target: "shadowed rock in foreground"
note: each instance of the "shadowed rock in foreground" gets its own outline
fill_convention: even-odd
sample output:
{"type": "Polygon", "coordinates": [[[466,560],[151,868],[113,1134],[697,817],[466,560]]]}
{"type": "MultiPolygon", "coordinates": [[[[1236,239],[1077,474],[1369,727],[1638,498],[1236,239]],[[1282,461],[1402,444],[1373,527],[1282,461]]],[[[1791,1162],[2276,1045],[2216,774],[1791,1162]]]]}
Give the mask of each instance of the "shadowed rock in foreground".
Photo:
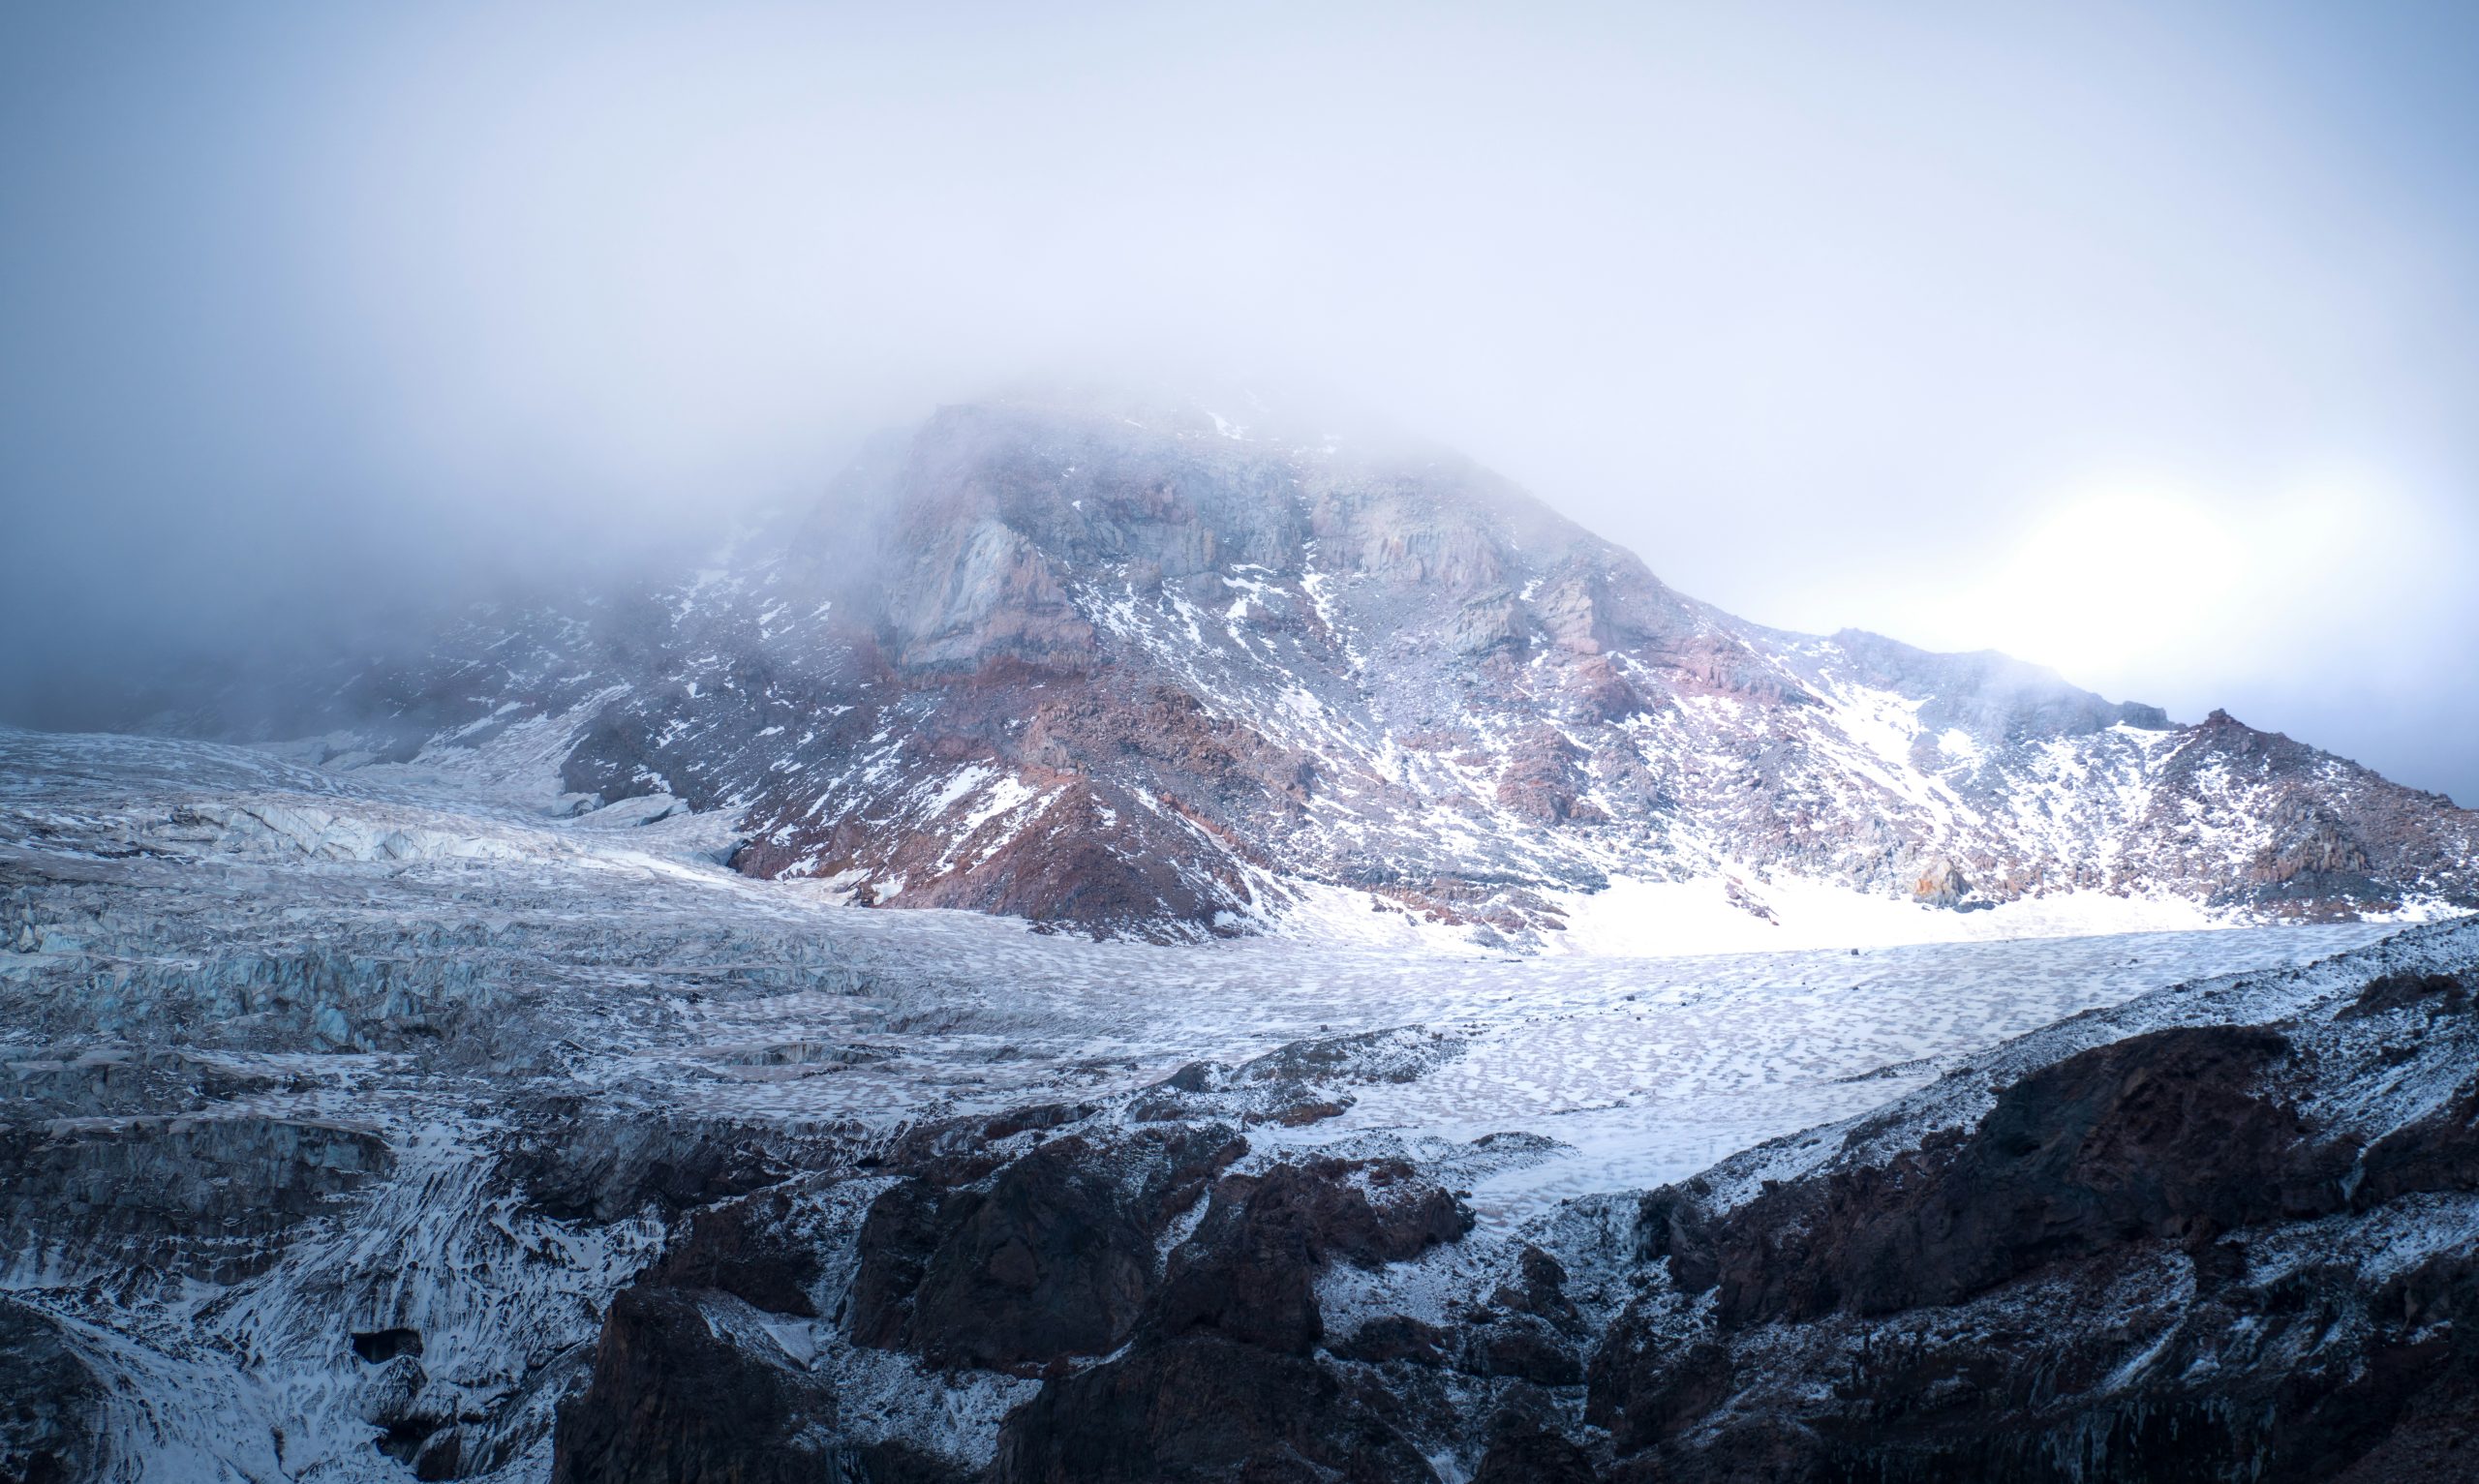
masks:
{"type": "MultiPolygon", "coordinates": [[[[1040,1378],[1005,1414],[987,1458],[933,1461],[838,1431],[822,1392],[804,1414],[855,1478],[977,1477],[1000,1484],[1162,1480],[1434,1480],[1444,1460],[1477,1480],[2279,1481],[2479,1478],[2479,1026],[2471,990],[2479,929],[2463,927],[2309,984],[2161,994],[2002,1046],[1877,1116],[1751,1152],[1679,1187],[1576,1206],[1523,1239],[1478,1239],[1453,1196],[1400,1161],[1255,1161],[1222,1130],[1177,1135],[1093,1106],[1026,1148],[1014,1119],[918,1138],[866,1212],[849,1297],[812,1286],[859,1342],[1040,1378]],[[1202,1201],[1179,1237],[1161,1214],[1202,1201]],[[1201,1179],[1237,1155],[1246,1172],[1201,1179]]],[[[748,1307],[725,1293],[666,1286],[713,1274],[711,1229],[768,1273],[848,1260],[804,1249],[798,1208],[832,1198],[814,1180],[770,1208],[756,1196],[703,1215],[684,1248],[613,1309],[589,1390],[562,1415],[562,1479],[603,1478],[579,1461],[624,1427],[648,1427],[651,1456],[708,1457],[731,1478],[745,1439],[783,1437],[808,1383],[755,1325],[704,1320],[683,1341],[676,1374],[644,1365],[642,1316],[748,1307]],[[728,1444],[673,1398],[737,1364],[751,1378],[728,1444]]],[[[812,1296],[765,1278],[781,1309],[805,1314],[812,1296]]]]}

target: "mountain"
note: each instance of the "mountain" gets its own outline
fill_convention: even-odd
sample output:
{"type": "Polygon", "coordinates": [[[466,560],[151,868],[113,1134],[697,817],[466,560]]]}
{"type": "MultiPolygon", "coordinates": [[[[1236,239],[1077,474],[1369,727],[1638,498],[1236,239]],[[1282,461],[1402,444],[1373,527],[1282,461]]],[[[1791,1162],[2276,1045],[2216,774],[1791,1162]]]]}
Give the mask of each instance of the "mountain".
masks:
{"type": "Polygon", "coordinates": [[[275,742],[0,730],[0,1479],[866,1480],[872,1484],[1192,1479],[2262,1481],[2470,1477],[2479,1378],[2479,921],[2032,936],[2025,925],[2418,914],[2471,897],[2471,815],[2222,715],[2185,728],[2004,658],[1767,631],[1698,603],[1482,469],[1167,413],[1029,404],[953,409],[868,455],[812,513],[746,533],[680,580],[477,611],[401,659],[281,681],[295,706],[275,742]],[[1830,946],[1712,956],[1539,954],[1503,962],[1403,950],[1424,938],[1607,946],[1613,922],[1672,949],[1718,918],[1779,949],[1804,915],[1830,946]],[[1860,950],[1883,935],[2005,937],[1860,950]]]}
{"type": "Polygon", "coordinates": [[[364,668],[323,722],[414,745],[469,745],[530,717],[571,717],[577,734],[560,766],[579,807],[660,795],[743,821],[735,867],[756,877],[818,877],[864,905],[968,908],[1110,935],[1174,939],[1390,912],[1490,944],[1551,945],[1576,927],[1668,947],[1720,919],[1756,930],[1787,914],[1996,909],[2124,927],[2432,912],[2479,904],[2479,815],[2219,712],[2189,726],[1996,653],[1936,654],[1852,629],[1825,638],[1766,629],[1698,601],[1490,471],[1444,453],[1371,451],[1328,437],[1258,431],[1205,410],[1031,400],[951,407],[862,457],[814,511],[757,530],[680,581],[481,610],[420,659],[364,668]]]}

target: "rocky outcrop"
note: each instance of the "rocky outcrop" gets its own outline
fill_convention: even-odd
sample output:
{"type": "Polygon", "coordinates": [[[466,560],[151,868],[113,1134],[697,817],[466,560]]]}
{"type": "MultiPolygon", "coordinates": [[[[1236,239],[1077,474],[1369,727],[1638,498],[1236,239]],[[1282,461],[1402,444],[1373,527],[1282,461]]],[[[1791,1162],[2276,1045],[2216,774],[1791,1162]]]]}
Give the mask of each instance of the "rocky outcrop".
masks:
{"type": "MultiPolygon", "coordinates": [[[[2471,1431],[2479,1197],[2479,926],[2340,929],[1920,953],[1896,978],[1915,1001],[1861,987],[1884,965],[1835,955],[1638,971],[1648,994],[1582,965],[1353,962],[1273,945],[1201,954],[1051,940],[983,922],[820,909],[815,889],[755,887],[718,870],[725,822],[658,804],[576,815],[494,774],[450,798],[456,755],[355,777],[250,749],[134,738],[0,736],[0,1461],[24,1470],[185,1477],[203,1457],[246,1477],[1116,1478],[2264,1480],[2456,1475],[2471,1431]],[[1779,1037],[1738,1012],[1837,1028],[1781,1101],[1866,1114],[1768,1143],[1643,1197],[1608,1191],[1609,1167],[1721,1105],[1791,1122],[1731,1036],[1779,1037]],[[2123,999],[2172,975],[2119,967],[2119,954],[2255,968],[2123,999]],[[1983,1015],[2036,1022],[2057,996],[2101,1006],[1994,1048],[1983,1015]],[[1557,1057],[1554,1111],[1534,1122],[1530,1055],[1557,1057]],[[1674,1105],[1635,1070],[1651,1064],[1706,1088],[1674,1105]],[[1932,981],[1920,964],[2005,971],[1986,984],[1932,981]],[[1333,968],[1364,991],[1300,982],[1333,968]]],[[[1394,764],[1494,782],[1488,735],[1440,723],[1394,764]]],[[[1508,588],[1453,542],[1404,545],[1388,557],[1508,588]]],[[[1436,877],[1423,889],[1475,923],[1516,898],[1436,877]]],[[[569,734],[518,719],[514,768],[546,772],[569,734]]],[[[1658,626],[1611,582],[1601,620],[1622,650],[1658,626]]],[[[1577,767],[1602,798],[1630,777],[1606,736],[1577,767]]],[[[1740,761],[1794,783],[1830,740],[1740,761]]],[[[1288,603],[1270,579],[1214,578],[1247,614],[1288,603]]],[[[1979,900],[2005,868],[1953,855],[1979,900]]],[[[1818,679],[1800,711],[1860,705],[1818,679]]],[[[1889,833],[1868,847],[1906,874],[1918,864],[1889,833]]],[[[1205,829],[1206,805],[1153,795],[1166,813],[1205,829]]],[[[995,771],[957,808],[1005,804],[995,771]]],[[[1539,831],[1544,850],[1617,825],[1539,831]]]]}
{"type": "Polygon", "coordinates": [[[1583,799],[1591,784],[1582,767],[1584,753],[1563,736],[1545,727],[1522,740],[1513,751],[1495,791],[1496,802],[1520,816],[1543,826],[1597,820],[1607,817],[1600,808],[1583,799]]]}
{"type": "Polygon", "coordinates": [[[527,1208],[563,1220],[605,1223],[637,1213],[650,1205],[669,1213],[685,1212],[754,1191],[790,1173],[780,1150],[752,1131],[719,1127],[709,1121],[652,1114],[634,1117],[605,1117],[583,1098],[560,1097],[538,1101],[522,1109],[522,1131],[499,1156],[497,1179],[520,1196],[527,1208]]]}
{"type": "Polygon", "coordinates": [[[99,1441],[103,1389],[49,1319],[28,1307],[0,1297],[0,1479],[15,1484],[71,1484],[92,1477],[100,1462],[99,1441]]]}
{"type": "Polygon", "coordinates": [[[1009,1419],[989,1474],[992,1484],[1197,1484],[1207,1481],[1305,1481],[1343,1478],[1378,1484],[1426,1484],[1438,1477],[1415,1446],[1385,1419],[1379,1402],[1354,1393],[1332,1371],[1303,1357],[1205,1335],[1143,1346],[1122,1359],[1048,1386],[1009,1419]]]}
{"type": "Polygon", "coordinates": [[[1483,1456],[1471,1484],[1597,1484],[1600,1477],[1585,1450],[1556,1433],[1529,1429],[1495,1441],[1483,1456]]]}
{"type": "Polygon", "coordinates": [[[728,1484],[804,1484],[840,1475],[845,1449],[836,1428],[838,1409],[832,1386],[782,1353],[746,1305],[728,1295],[661,1287],[631,1287],[615,1297],[596,1350],[592,1382],[580,1396],[561,1408],[551,1478],[555,1484],[670,1484],[691,1478],[728,1484]]]}
{"type": "Polygon", "coordinates": [[[1138,1340],[1126,1353],[1078,1375],[1050,1381],[1035,1399],[1007,1418],[991,1470],[993,1481],[1298,1479],[1431,1480],[1436,1474],[1389,1416],[1389,1400],[1313,1357],[1324,1330],[1314,1282],[1330,1261],[1375,1265],[1409,1259],[1468,1230],[1471,1218],[1446,1194],[1398,1164],[1326,1160],[1223,1179],[1195,1233],[1172,1253],[1165,1281],[1141,1318],[1138,1340]]]}
{"type": "Polygon", "coordinates": [[[2252,1028],[2203,1027],[2171,1029],[2098,1048],[2030,1075],[2000,1094],[1996,1106],[1967,1137],[1936,1139],[1886,1166],[1856,1169],[1764,1195],[1735,1211],[1709,1235],[1709,1257],[1686,1243],[1681,1277],[1699,1277],[1709,1262],[1723,1325],[1812,1318],[1840,1308],[1864,1316],[1960,1301],[2024,1272],[2142,1238],[2195,1244],[2269,1219],[2311,1217],[2340,1209],[2353,1149],[2318,1143],[2299,1116],[2255,1091],[2265,1066],[2288,1051],[2279,1035],[2252,1028]]]}
{"type": "Polygon", "coordinates": [[[1114,1349],[1127,1338],[1156,1288],[1157,1240],[1172,1219],[1194,1203],[1209,1178],[1247,1147],[1224,1128],[1142,1130],[1125,1141],[1103,1146],[1073,1135],[1046,1141],[987,1178],[955,1190],[917,1175],[887,1190],[872,1202],[859,1237],[859,1264],[852,1298],[852,1334],[861,1344],[913,1349],[933,1365],[1041,1372],[1114,1349]]]}
{"type": "Polygon", "coordinates": [[[1330,1260],[1370,1266],[1416,1257],[1430,1245],[1461,1237],[1472,1219],[1447,1193],[1416,1178],[1410,1166],[1396,1162],[1358,1163],[1323,1160],[1303,1166],[1282,1165],[1261,1176],[1232,1176],[1220,1183],[1195,1235],[1172,1254],[1162,1290],[1148,1318],[1151,1330],[1166,1337],[1207,1332],[1253,1347],[1304,1356],[1325,1337],[1313,1287],[1315,1277],[1330,1260]]]}
{"type": "Polygon", "coordinates": [[[798,1231],[799,1214],[791,1194],[779,1185],[739,1200],[727,1200],[698,1209],[688,1222],[686,1237],[669,1249],[645,1281],[665,1287],[712,1290],[727,1294],[763,1312],[815,1318],[819,1312],[812,1290],[825,1275],[818,1248],[798,1231]]]}
{"type": "Polygon", "coordinates": [[[1000,521],[986,516],[963,525],[925,505],[905,527],[910,565],[890,575],[887,616],[899,668],[908,673],[950,671],[970,673],[1004,659],[1041,670],[1082,671],[1094,661],[1094,635],[1049,559],[1029,537],[1000,521]]]}
{"type": "MultiPolygon", "coordinates": [[[[1651,1194],[1637,1213],[1636,1250],[1661,1276],[1613,1324],[1591,1361],[1589,1416],[1609,1430],[1621,1479],[2290,1480],[2382,1476],[2415,1462],[2447,1478],[2479,1477],[2479,1459],[2450,1439],[2479,1419],[2479,1248],[2478,1089],[2466,1081],[2425,1110],[2319,1128],[2302,1103],[2341,1113],[2375,1093],[2374,1066],[2448,1068],[2479,1047],[2461,975],[2394,974],[2280,1026],[2197,1024],[2134,1036],[2032,1068],[1966,1126],[1927,1127],[1887,1156],[1852,1156],[1719,1209],[1709,1180],[1651,1194]],[[2397,1038],[2415,1024],[2430,1041],[2413,1058],[2397,1038]]],[[[1890,1137],[1883,1119],[1852,1129],[1851,1148],[1881,1148],[1890,1137]]]]}
{"type": "Polygon", "coordinates": [[[1932,906],[1950,907],[1958,905],[1972,890],[1970,882],[1952,861],[1941,857],[1922,863],[1913,887],[1913,893],[1918,901],[1932,906]]]}
{"type": "Polygon", "coordinates": [[[2212,882],[2214,901],[2243,904],[2284,919],[2325,920],[2430,894],[2460,900],[2466,890],[2454,884],[2471,857],[2466,811],[2453,808],[2443,798],[2395,786],[2371,772],[2279,734],[2264,733],[2217,711],[2189,733],[2189,742],[2164,765],[2154,823],[2172,805],[2186,813],[2186,829],[2219,829],[2252,839],[2252,849],[2212,882]]]}
{"type": "Polygon", "coordinates": [[[390,1167],[386,1141],[368,1131],[330,1123],[228,1114],[221,1116],[91,1120],[36,1128],[0,1126],[0,1258],[38,1267],[75,1252],[78,1263],[99,1263],[107,1253],[111,1268],[228,1283],[262,1270],[279,1257],[282,1237],[293,1227],[334,1208],[338,1198],[390,1167]]]}
{"type": "MultiPolygon", "coordinates": [[[[849,1290],[830,1301],[854,1344],[906,1349],[944,1371],[1002,1371],[1047,1378],[999,1429],[986,1477],[1004,1480],[1434,1478],[1383,1393],[1319,1356],[1318,1277],[1335,1263],[1377,1269],[1462,1239],[1472,1219],[1450,1195],[1401,1161],[1318,1160],[1214,1177],[1246,1148],[1224,1128],[1094,1125],[1095,1108],[1068,1108],[915,1131],[881,1163],[910,1171],[872,1197],[852,1240],[849,1290]],[[1173,1243],[1171,1223],[1204,1200],[1192,1232],[1173,1243]],[[1045,1125],[1088,1130],[1039,1138],[1045,1125]]],[[[847,1260],[820,1212],[837,1201],[834,1180],[787,1185],[699,1210],[662,1259],[614,1300],[593,1355],[591,1382],[560,1408],[554,1478],[565,1483],[658,1478],[931,1480],[960,1477],[953,1465],[889,1439],[865,1444],[843,1426],[826,1368],[792,1359],[768,1326],[819,1316],[820,1275],[847,1260]]],[[[1527,1269],[1554,1304],[1555,1264],[1540,1255],[1527,1269]]]]}

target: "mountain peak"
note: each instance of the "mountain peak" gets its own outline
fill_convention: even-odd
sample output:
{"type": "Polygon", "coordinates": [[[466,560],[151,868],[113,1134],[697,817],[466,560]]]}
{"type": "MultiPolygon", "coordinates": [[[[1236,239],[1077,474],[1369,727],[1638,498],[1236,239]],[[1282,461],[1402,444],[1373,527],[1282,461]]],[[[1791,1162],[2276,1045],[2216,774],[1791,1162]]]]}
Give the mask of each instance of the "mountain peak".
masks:
{"type": "Polygon", "coordinates": [[[2479,900],[2473,816],[2285,743],[2237,771],[2186,744],[2237,727],[2223,712],[2182,732],[2157,707],[2111,701],[2000,652],[1936,653],[1854,628],[1824,638],[1766,629],[1676,592],[1636,559],[1466,459],[1303,442],[1216,409],[1049,390],[948,407],[859,466],[803,535],[804,560],[731,558],[664,591],[480,625],[415,674],[372,674],[360,687],[451,737],[499,715],[574,712],[579,730],[561,766],[567,788],[608,800],[658,791],[741,819],[743,871],[827,879],[859,902],[987,909],[1100,932],[1157,937],[1254,931],[1347,909],[1504,945],[1606,942],[1620,899],[1703,900],[1682,930],[1719,914],[1758,934],[1818,891],[1847,893],[1873,913],[1935,907],[2174,917],[2320,916],[2479,900]],[[2347,876],[2269,867],[2261,852],[2302,808],[2346,838],[2347,876]]]}

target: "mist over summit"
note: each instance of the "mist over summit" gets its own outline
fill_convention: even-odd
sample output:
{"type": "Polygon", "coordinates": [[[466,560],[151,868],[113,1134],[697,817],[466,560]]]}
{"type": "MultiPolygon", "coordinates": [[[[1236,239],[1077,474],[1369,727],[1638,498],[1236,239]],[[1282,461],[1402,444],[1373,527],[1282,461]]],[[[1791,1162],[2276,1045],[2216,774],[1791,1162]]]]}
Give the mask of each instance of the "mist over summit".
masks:
{"type": "Polygon", "coordinates": [[[878,438],[812,507],[780,513],[656,581],[600,580],[471,613],[442,635],[292,698],[292,731],[336,732],[335,752],[470,745],[511,724],[555,716],[574,732],[561,772],[583,807],[657,796],[741,821],[737,870],[823,881],[864,905],[966,907],[1092,931],[1151,937],[1247,932],[1350,910],[1535,948],[1635,930],[1643,946],[1806,941],[1815,932],[1902,936],[1898,908],[2127,926],[2442,910],[2472,900],[2470,814],[2223,714],[2177,725],[2158,707],[2110,701],[1999,653],[1937,654],[1855,629],[1816,637],[1761,627],[1697,600],[1490,470],[1435,446],[1359,436],[1243,394],[1224,403],[1051,388],[942,409],[909,433],[878,438]]]}

